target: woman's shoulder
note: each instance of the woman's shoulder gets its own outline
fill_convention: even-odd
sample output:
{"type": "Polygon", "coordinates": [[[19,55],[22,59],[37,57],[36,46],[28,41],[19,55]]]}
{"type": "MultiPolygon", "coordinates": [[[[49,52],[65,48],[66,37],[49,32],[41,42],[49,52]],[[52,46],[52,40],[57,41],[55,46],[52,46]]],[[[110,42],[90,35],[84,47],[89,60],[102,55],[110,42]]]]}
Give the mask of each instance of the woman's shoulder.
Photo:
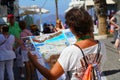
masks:
{"type": "Polygon", "coordinates": [[[0,34],[0,40],[4,39],[3,38],[3,34],[0,34]]]}
{"type": "Polygon", "coordinates": [[[30,36],[32,36],[32,34],[30,30],[26,29],[22,31],[21,34],[26,34],[30,36]]]}
{"type": "MultiPolygon", "coordinates": [[[[82,49],[84,51],[89,51],[90,49],[93,50],[97,49],[97,46],[100,45],[102,49],[105,48],[105,45],[103,41],[99,41],[99,43],[89,47],[82,49]]],[[[63,52],[69,52],[67,51],[72,52],[76,52],[80,51],[80,48],[79,48],[73,44],[71,45],[70,45],[63,50],[63,52]]]]}
{"type": "Polygon", "coordinates": [[[1,32],[0,36],[4,35],[2,34],[1,32]]]}
{"type": "Polygon", "coordinates": [[[70,53],[74,52],[79,51],[79,48],[77,47],[73,44],[71,45],[70,45],[63,50],[65,52],[72,52],[70,53]]]}
{"type": "Polygon", "coordinates": [[[31,33],[31,31],[27,29],[22,30],[25,32],[31,33]]]}
{"type": "Polygon", "coordinates": [[[30,30],[26,29],[30,37],[31,35],[32,37],[32,32],[30,30]]]}
{"type": "MultiPolygon", "coordinates": [[[[8,39],[10,37],[14,38],[14,35],[10,34],[9,35],[8,39]]],[[[3,36],[4,38],[3,34],[0,34],[0,38],[1,40],[3,36]]]]}
{"type": "Polygon", "coordinates": [[[15,38],[15,36],[11,34],[10,33],[9,37],[15,38]]]}

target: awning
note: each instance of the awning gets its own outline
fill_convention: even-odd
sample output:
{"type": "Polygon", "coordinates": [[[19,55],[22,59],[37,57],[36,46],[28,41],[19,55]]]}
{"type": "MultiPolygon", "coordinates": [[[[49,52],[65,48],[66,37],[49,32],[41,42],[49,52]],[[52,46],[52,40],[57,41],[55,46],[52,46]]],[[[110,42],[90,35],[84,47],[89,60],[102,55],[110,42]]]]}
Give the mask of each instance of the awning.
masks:
{"type": "Polygon", "coordinates": [[[24,7],[26,6],[21,6],[20,9],[24,11],[23,12],[19,14],[22,16],[29,14],[44,14],[49,13],[49,10],[42,8],[40,8],[40,7],[36,5],[31,5],[33,6],[24,7]]]}

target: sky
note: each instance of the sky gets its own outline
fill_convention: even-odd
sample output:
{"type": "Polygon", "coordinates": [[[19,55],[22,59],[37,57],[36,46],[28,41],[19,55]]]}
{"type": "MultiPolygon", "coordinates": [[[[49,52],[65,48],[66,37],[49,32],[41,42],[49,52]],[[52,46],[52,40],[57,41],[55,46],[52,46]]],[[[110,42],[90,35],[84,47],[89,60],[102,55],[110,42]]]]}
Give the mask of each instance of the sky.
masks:
{"type": "MultiPolygon", "coordinates": [[[[19,0],[19,5],[21,6],[25,6],[38,5],[38,6],[46,9],[50,11],[50,13],[44,15],[55,14],[56,13],[55,10],[55,0],[19,0]]],[[[64,14],[66,9],[68,8],[69,2],[72,0],[58,0],[58,13],[60,14],[64,14]]]]}

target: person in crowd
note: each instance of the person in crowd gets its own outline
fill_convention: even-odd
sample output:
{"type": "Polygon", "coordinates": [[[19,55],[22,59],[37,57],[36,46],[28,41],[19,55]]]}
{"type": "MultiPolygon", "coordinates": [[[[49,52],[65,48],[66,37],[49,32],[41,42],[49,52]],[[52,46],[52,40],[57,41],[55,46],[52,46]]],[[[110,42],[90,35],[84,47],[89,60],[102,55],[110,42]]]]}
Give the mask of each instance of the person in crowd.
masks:
{"type": "Polygon", "coordinates": [[[5,77],[4,73],[5,75],[4,71],[5,73],[5,68],[8,75],[8,79],[10,80],[14,80],[13,66],[14,60],[16,57],[16,56],[13,50],[13,46],[15,42],[15,37],[12,35],[8,33],[9,29],[10,28],[6,25],[3,25],[1,29],[2,34],[0,34],[0,80],[4,80],[4,75],[5,77]]]}
{"type": "Polygon", "coordinates": [[[117,39],[118,35],[120,32],[120,11],[119,11],[117,12],[116,12],[110,20],[111,25],[113,25],[114,29],[114,34],[113,32],[114,41],[113,39],[112,43],[115,43],[116,39],[117,39]]]}
{"type": "Polygon", "coordinates": [[[54,33],[55,32],[54,29],[54,25],[53,24],[49,24],[48,26],[50,29],[50,33],[54,33]]]}
{"type": "Polygon", "coordinates": [[[18,47],[15,51],[16,55],[16,59],[15,62],[16,60],[16,65],[19,69],[20,75],[19,74],[20,78],[24,78],[25,77],[24,72],[24,63],[22,59],[21,47],[18,47]]]}
{"type": "Polygon", "coordinates": [[[26,80],[33,80],[34,70],[34,68],[28,58],[28,51],[25,46],[24,41],[24,39],[23,38],[28,36],[32,36],[32,34],[27,28],[26,30],[26,25],[25,21],[19,21],[19,25],[22,31],[20,34],[22,46],[21,45],[21,50],[22,60],[25,64],[26,72],[26,80]]]}
{"type": "Polygon", "coordinates": [[[21,61],[18,61],[18,58],[20,58],[20,56],[18,57],[17,53],[18,54],[17,51],[21,45],[20,34],[21,33],[21,29],[20,29],[18,22],[15,20],[15,16],[13,14],[9,14],[7,15],[7,21],[8,22],[7,24],[9,28],[9,31],[8,32],[9,32],[9,34],[11,34],[15,36],[15,42],[13,47],[13,49],[15,51],[15,54],[16,54],[16,59],[15,59],[15,62],[17,62],[15,63],[17,65],[17,67],[20,67],[21,69],[20,69],[20,77],[24,77],[24,75],[23,75],[23,70],[22,70],[22,67],[20,67],[22,65],[23,66],[22,62],[21,61]],[[17,63],[17,64],[16,63],[17,63]],[[21,63],[21,64],[20,64],[21,63]]]}
{"type": "Polygon", "coordinates": [[[59,19],[57,20],[56,21],[55,32],[60,31],[64,29],[65,29],[63,25],[61,20],[59,19]]]}
{"type": "Polygon", "coordinates": [[[107,33],[110,33],[110,20],[108,15],[106,21],[107,25],[106,30],[107,28],[107,33]]]}
{"type": "Polygon", "coordinates": [[[30,24],[30,27],[31,31],[34,36],[39,36],[40,34],[40,30],[39,30],[37,25],[32,24],[31,26],[30,24]]]}
{"type": "MultiPolygon", "coordinates": [[[[83,7],[79,8],[73,8],[68,11],[65,16],[66,22],[66,23],[69,27],[72,33],[73,33],[77,40],[75,44],[77,44],[83,51],[85,55],[91,57],[88,59],[94,59],[95,55],[96,55],[98,49],[98,45],[102,46],[100,50],[100,55],[103,57],[100,60],[101,66],[103,62],[104,62],[106,58],[105,57],[106,51],[104,43],[101,41],[100,40],[98,44],[98,41],[94,39],[93,34],[93,22],[92,18],[86,10],[83,7]],[[95,54],[93,54],[94,52],[95,54]]],[[[66,75],[66,80],[81,80],[76,77],[76,73],[80,72],[81,73],[83,72],[78,70],[82,70],[84,67],[84,62],[81,62],[82,59],[83,61],[83,56],[81,51],[78,47],[74,45],[69,45],[71,46],[66,47],[62,52],[59,57],[57,61],[51,69],[49,70],[42,66],[37,60],[37,56],[32,54],[29,51],[29,58],[34,66],[36,67],[43,76],[49,80],[55,80],[61,76],[61,75],[65,73],[66,75]]]]}
{"type": "Polygon", "coordinates": [[[46,34],[51,33],[51,28],[49,24],[45,23],[43,25],[43,32],[42,33],[46,34]]]}
{"type": "Polygon", "coordinates": [[[25,23],[26,21],[26,28],[30,30],[30,27],[33,23],[34,25],[33,17],[29,15],[26,15],[24,18],[25,23]]]}
{"type": "Polygon", "coordinates": [[[20,36],[21,30],[17,21],[15,21],[15,18],[13,14],[8,14],[7,18],[8,22],[9,29],[9,33],[15,36],[15,39],[16,43],[14,47],[15,48],[16,48],[21,44],[20,41],[20,36]]]}
{"type": "Polygon", "coordinates": [[[0,27],[0,35],[2,33],[1,30],[1,24],[0,27]]]}

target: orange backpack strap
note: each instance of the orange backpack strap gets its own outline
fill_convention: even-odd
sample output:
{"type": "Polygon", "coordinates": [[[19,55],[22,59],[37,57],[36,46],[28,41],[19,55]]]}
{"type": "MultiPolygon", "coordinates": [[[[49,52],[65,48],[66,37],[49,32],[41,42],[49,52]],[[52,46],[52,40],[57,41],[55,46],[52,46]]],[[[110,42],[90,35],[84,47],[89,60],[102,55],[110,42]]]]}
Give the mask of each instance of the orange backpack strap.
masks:
{"type": "Polygon", "coordinates": [[[83,80],[91,80],[92,78],[91,72],[92,70],[92,64],[89,64],[87,69],[86,70],[82,79],[83,80]]]}

